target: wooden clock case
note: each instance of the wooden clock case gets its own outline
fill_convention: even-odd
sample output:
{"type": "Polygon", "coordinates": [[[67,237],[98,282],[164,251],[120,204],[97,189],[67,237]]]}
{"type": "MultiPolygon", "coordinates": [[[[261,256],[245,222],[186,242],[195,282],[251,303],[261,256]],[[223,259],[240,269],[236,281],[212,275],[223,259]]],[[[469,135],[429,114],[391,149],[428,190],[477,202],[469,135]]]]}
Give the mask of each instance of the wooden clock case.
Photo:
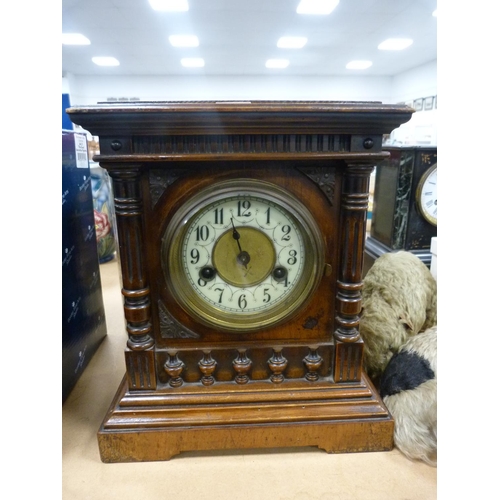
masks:
{"type": "Polygon", "coordinates": [[[394,421],[362,367],[363,343],[358,332],[370,173],[390,153],[382,151],[382,136],[410,119],[411,107],[367,102],[299,102],[260,101],[256,102],[168,102],[104,104],[68,109],[71,120],[100,138],[100,154],[95,158],[113,179],[125,317],[128,340],[125,352],[126,374],[97,435],[103,462],[166,460],[183,451],[196,450],[317,446],[329,452],[379,451],[392,449],[394,421]],[[326,259],[320,283],[303,308],[286,322],[254,332],[224,332],[201,324],[179,307],[169,292],[162,267],[160,248],[165,228],[181,205],[200,190],[218,181],[244,178],[266,180],[296,196],[314,216],[322,235],[326,259]]]}
{"type": "Polygon", "coordinates": [[[432,256],[431,251],[431,238],[437,235],[437,226],[430,223],[423,217],[417,206],[418,186],[420,181],[429,168],[437,163],[437,148],[428,146],[407,146],[403,147],[383,147],[391,156],[376,166],[372,220],[370,234],[366,242],[365,254],[364,273],[372,266],[375,259],[388,252],[403,250],[413,253],[430,268],[432,256]]]}

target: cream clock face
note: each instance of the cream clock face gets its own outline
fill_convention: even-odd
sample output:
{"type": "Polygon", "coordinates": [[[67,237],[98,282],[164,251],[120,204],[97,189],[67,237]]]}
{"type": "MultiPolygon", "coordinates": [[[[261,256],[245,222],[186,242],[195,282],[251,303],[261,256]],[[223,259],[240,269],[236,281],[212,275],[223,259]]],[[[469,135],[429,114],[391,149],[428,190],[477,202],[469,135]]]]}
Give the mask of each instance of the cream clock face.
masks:
{"type": "Polygon", "coordinates": [[[180,209],[167,228],[163,241],[162,262],[166,280],[170,290],[177,301],[187,312],[203,323],[227,331],[251,331],[280,323],[295,314],[307,300],[318,284],[323,263],[323,247],[320,232],[310,213],[300,202],[278,187],[268,183],[254,180],[239,180],[220,183],[197,195],[180,209]]]}
{"type": "Polygon", "coordinates": [[[424,218],[430,223],[437,226],[437,164],[435,164],[426,171],[421,180],[417,189],[417,204],[424,218]]]}

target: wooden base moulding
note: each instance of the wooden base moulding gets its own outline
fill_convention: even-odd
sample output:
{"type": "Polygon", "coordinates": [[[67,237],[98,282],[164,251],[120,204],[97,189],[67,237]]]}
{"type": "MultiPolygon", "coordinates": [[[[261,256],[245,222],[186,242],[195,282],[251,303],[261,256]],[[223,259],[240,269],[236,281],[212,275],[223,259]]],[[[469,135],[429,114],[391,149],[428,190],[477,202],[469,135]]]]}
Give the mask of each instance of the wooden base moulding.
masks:
{"type": "Polygon", "coordinates": [[[314,385],[304,381],[284,382],[278,388],[270,382],[254,382],[243,387],[232,384],[219,384],[218,389],[201,387],[183,387],[152,391],[129,391],[125,376],[98,433],[99,448],[102,461],[107,463],[167,460],[184,451],[317,446],[329,453],[388,451],[393,447],[394,421],[367,376],[364,372],[359,383],[334,383],[317,381],[314,385]]]}

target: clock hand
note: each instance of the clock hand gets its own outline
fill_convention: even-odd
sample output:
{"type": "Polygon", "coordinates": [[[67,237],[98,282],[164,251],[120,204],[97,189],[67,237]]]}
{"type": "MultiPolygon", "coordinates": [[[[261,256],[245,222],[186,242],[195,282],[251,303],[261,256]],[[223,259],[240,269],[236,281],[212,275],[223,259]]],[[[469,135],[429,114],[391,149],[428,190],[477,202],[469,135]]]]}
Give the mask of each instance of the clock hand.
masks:
{"type": "Polygon", "coordinates": [[[240,235],[239,233],[236,229],[234,225],[233,219],[231,217],[231,223],[233,228],[233,232],[232,236],[236,241],[240,252],[237,257],[237,261],[242,264],[246,268],[250,260],[250,256],[247,252],[242,250],[239,240],[240,239],[240,235]]]}
{"type": "Polygon", "coordinates": [[[233,219],[231,217],[231,221],[233,228],[233,237],[236,241],[238,245],[240,252],[242,252],[241,246],[239,241],[240,237],[240,235],[238,231],[236,229],[234,225],[233,219]]]}

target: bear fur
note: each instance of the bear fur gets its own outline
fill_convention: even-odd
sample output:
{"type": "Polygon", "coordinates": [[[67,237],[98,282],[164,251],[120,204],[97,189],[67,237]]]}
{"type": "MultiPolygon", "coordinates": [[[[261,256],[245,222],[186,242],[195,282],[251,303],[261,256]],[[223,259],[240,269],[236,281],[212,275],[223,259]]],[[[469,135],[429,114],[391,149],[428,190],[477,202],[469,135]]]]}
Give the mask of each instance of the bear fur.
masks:
{"type": "Polygon", "coordinates": [[[410,337],[391,358],[380,380],[380,395],[395,421],[394,444],[406,457],[412,460],[421,460],[432,466],[437,466],[437,325],[415,336],[410,337]]]}
{"type": "Polygon", "coordinates": [[[437,283],[427,267],[416,255],[406,251],[398,251],[384,254],[377,258],[365,277],[362,292],[362,309],[360,317],[359,330],[364,343],[364,366],[367,373],[376,383],[392,357],[407,340],[423,331],[437,324],[437,283]]]}

